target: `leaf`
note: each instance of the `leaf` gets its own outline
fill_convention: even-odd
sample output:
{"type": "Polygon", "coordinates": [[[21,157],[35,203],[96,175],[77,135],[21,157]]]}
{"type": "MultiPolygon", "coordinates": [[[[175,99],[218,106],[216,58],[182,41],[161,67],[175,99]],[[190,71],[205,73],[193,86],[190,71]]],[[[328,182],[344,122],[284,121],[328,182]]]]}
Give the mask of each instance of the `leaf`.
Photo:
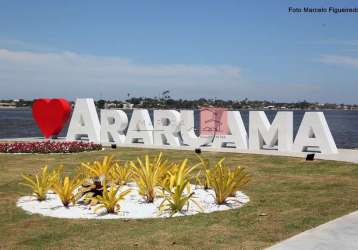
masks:
{"type": "Polygon", "coordinates": [[[161,153],[151,161],[149,155],[145,155],[143,160],[138,157],[136,161],[130,161],[129,165],[130,165],[132,173],[132,178],[136,183],[139,189],[139,193],[145,198],[147,202],[153,202],[156,195],[156,187],[160,186],[160,185],[168,170],[168,162],[166,161],[163,162],[161,159],[163,154],[161,153]]]}
{"type": "Polygon", "coordinates": [[[238,167],[233,171],[223,163],[223,158],[216,165],[213,169],[209,171],[208,175],[211,186],[215,193],[216,203],[221,204],[225,203],[227,197],[232,195],[248,182],[248,176],[246,172],[245,172],[243,168],[238,167]]]}
{"type": "Polygon", "coordinates": [[[40,173],[35,175],[34,177],[28,175],[22,174],[22,178],[23,178],[25,182],[20,184],[31,188],[33,193],[35,193],[38,200],[41,201],[46,199],[46,195],[48,191],[52,185],[52,173],[49,172],[47,166],[43,166],[45,167],[41,168],[40,173]]]}
{"type": "Polygon", "coordinates": [[[64,179],[57,179],[55,183],[53,184],[53,188],[56,194],[58,195],[62,202],[65,207],[66,207],[71,203],[75,203],[77,199],[77,197],[75,193],[75,190],[81,185],[82,181],[83,180],[78,177],[80,176],[73,177],[71,180],[69,176],[65,176],[64,179]]]}
{"type": "Polygon", "coordinates": [[[131,190],[129,189],[122,192],[118,194],[120,188],[119,186],[115,187],[116,186],[112,183],[110,186],[108,191],[107,188],[107,180],[105,179],[103,183],[103,187],[104,187],[102,196],[97,196],[92,198],[93,201],[99,203],[104,207],[106,208],[109,213],[111,213],[120,208],[119,203],[120,201],[124,199],[125,196],[131,192],[131,190]]]}

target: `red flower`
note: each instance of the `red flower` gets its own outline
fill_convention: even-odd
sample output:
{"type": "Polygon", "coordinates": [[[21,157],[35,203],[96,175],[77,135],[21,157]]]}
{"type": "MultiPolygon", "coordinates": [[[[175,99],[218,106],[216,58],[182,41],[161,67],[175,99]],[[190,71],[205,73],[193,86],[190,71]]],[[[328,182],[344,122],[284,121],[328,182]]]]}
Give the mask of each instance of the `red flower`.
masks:
{"type": "Polygon", "coordinates": [[[63,142],[45,141],[43,142],[24,142],[4,143],[0,143],[0,152],[3,153],[45,153],[43,154],[50,153],[72,153],[77,152],[90,151],[101,150],[102,148],[101,144],[90,143],[79,141],[67,142],[63,142]]]}

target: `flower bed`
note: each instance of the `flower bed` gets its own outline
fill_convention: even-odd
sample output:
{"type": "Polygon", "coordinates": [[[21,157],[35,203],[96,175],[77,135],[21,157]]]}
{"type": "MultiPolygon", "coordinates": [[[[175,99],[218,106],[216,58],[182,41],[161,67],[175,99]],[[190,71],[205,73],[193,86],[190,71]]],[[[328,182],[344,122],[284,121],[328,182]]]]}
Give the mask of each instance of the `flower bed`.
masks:
{"type": "Polygon", "coordinates": [[[87,151],[92,151],[101,150],[102,146],[99,144],[90,143],[82,142],[63,142],[46,141],[42,142],[25,142],[3,143],[0,144],[0,152],[3,153],[41,153],[45,154],[50,153],[73,153],[87,151]]]}

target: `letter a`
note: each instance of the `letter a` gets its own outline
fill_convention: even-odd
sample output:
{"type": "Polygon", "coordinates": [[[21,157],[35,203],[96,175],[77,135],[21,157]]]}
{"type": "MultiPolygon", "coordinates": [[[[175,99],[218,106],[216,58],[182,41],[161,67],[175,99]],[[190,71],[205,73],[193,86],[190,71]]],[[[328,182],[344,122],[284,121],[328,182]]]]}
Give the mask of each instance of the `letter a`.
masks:
{"type": "Polygon", "coordinates": [[[100,125],[93,99],[77,99],[75,105],[75,106],[69,126],[66,140],[80,140],[84,138],[82,137],[87,137],[90,142],[100,143],[100,125]]]}
{"type": "Polygon", "coordinates": [[[307,147],[318,147],[323,154],[333,154],[338,153],[338,151],[335,143],[327,123],[323,112],[306,112],[304,116],[295,139],[293,147],[294,151],[300,152],[305,151],[307,147]]]}

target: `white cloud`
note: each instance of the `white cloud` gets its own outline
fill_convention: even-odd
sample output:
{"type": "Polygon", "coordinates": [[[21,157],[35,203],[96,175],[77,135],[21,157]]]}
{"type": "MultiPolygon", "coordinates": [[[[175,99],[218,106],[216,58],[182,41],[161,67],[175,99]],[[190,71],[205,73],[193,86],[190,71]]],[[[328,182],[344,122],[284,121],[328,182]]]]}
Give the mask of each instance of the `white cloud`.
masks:
{"type": "MultiPolygon", "coordinates": [[[[331,88],[325,83],[323,89],[321,79],[297,79],[293,82],[280,79],[280,74],[270,73],[277,76],[275,80],[266,81],[260,72],[255,72],[256,82],[253,78],[253,72],[246,70],[243,75],[240,67],[231,65],[155,64],[141,64],[122,57],[106,57],[80,54],[71,52],[37,52],[25,50],[0,49],[0,98],[19,98],[60,97],[71,99],[82,97],[87,97],[111,99],[124,99],[129,92],[134,96],[145,96],[150,97],[157,96],[164,90],[169,89],[174,98],[204,98],[242,99],[246,97],[253,99],[284,101],[295,101],[305,99],[315,101],[333,101],[337,99],[337,88],[331,88]]],[[[327,55],[320,57],[320,62],[350,65],[357,68],[358,62],[357,58],[327,55]]],[[[349,100],[355,101],[356,84],[346,87],[346,93],[338,93],[343,102],[349,100]]]]}
{"type": "Polygon", "coordinates": [[[232,89],[237,85],[240,77],[240,67],[228,65],[204,65],[174,64],[170,65],[140,64],[118,57],[105,57],[89,55],[83,55],[71,52],[49,53],[0,49],[0,75],[1,97],[12,96],[28,97],[49,96],[65,96],[69,98],[86,95],[96,97],[101,93],[108,98],[122,98],[124,93],[131,92],[136,95],[150,96],[158,94],[162,89],[171,89],[180,96],[184,95],[191,96],[220,95],[221,89],[232,89]]]}
{"type": "Polygon", "coordinates": [[[129,60],[116,57],[104,57],[88,55],[82,55],[70,52],[56,53],[45,53],[16,51],[12,51],[4,49],[0,49],[0,61],[22,65],[32,69],[38,69],[38,67],[44,67],[47,69],[52,69],[56,67],[57,70],[69,71],[78,70],[86,72],[94,70],[94,71],[112,74],[112,73],[119,74],[154,76],[203,76],[205,77],[210,76],[239,77],[239,68],[235,66],[221,65],[187,65],[183,64],[173,65],[144,65],[133,63],[129,60]]]}
{"type": "Polygon", "coordinates": [[[321,55],[321,57],[317,60],[320,62],[327,64],[342,65],[346,66],[350,66],[354,68],[358,68],[358,58],[353,57],[349,56],[333,55],[321,55]]]}

